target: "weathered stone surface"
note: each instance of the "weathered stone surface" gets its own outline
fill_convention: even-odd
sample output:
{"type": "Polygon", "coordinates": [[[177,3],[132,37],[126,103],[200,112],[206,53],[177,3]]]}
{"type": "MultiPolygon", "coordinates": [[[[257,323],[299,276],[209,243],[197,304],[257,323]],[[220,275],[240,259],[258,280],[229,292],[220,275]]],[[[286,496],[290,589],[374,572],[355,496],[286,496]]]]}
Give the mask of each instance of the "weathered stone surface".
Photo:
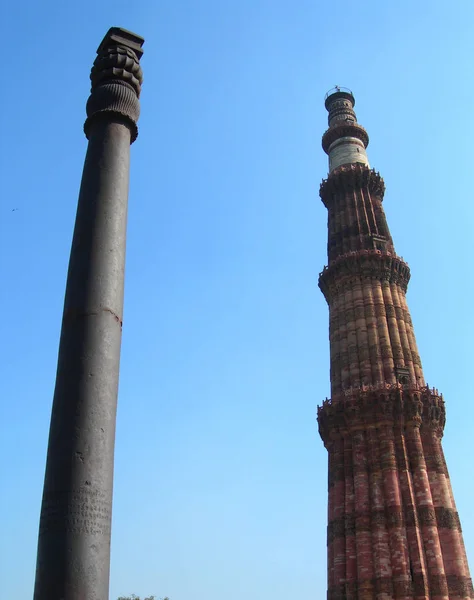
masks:
{"type": "Polygon", "coordinates": [[[320,275],[319,284],[328,303],[330,316],[331,396],[318,409],[319,432],[329,453],[328,568],[328,600],[381,600],[465,600],[474,598],[461,529],[441,443],[446,417],[444,400],[440,392],[426,385],[405,294],[410,278],[409,267],[396,253],[382,206],[385,187],[381,176],[369,167],[364,153],[358,161],[357,145],[367,147],[368,135],[356,120],[353,95],[347,91],[337,90],[325,100],[329,115],[329,128],[324,135],[323,146],[330,158],[330,175],[321,185],[320,196],[329,213],[328,265],[320,275]]]}
{"type": "Polygon", "coordinates": [[[40,519],[34,600],[108,600],[115,431],[122,325],[127,207],[128,200],[130,145],[136,137],[142,75],[139,63],[143,39],[123,29],[111,28],[99,47],[91,75],[92,89],[87,105],[86,134],[89,140],[80,191],[68,273],[49,438],[45,479],[40,519]]]}

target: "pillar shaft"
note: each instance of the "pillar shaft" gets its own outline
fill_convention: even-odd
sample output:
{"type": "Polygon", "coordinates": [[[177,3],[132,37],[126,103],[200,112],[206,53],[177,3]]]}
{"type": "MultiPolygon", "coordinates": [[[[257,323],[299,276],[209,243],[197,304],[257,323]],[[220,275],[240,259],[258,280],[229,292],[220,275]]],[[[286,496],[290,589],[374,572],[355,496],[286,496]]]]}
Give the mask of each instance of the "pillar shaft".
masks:
{"type": "Polygon", "coordinates": [[[135,138],[141,75],[139,64],[143,39],[114,27],[104,38],[91,74],[92,86],[85,129],[89,140],[82,178],[68,272],[47,456],[47,460],[39,529],[38,552],[34,600],[108,600],[115,430],[121,342],[130,150],[130,143],[135,138]]]}

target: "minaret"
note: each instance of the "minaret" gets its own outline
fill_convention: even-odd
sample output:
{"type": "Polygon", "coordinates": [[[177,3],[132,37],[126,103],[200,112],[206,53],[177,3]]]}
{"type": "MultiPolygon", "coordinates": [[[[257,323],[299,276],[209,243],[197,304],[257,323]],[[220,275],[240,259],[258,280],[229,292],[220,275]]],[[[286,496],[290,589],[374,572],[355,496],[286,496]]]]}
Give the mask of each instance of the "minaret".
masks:
{"type": "Polygon", "coordinates": [[[111,28],[99,46],[91,74],[92,89],[87,105],[87,118],[84,129],[89,142],[83,171],[70,258],[63,315],[40,520],[37,564],[34,600],[109,600],[109,578],[114,447],[122,327],[126,226],[129,179],[130,144],[136,139],[142,72],[139,64],[144,39],[123,29],[111,28]]]}
{"type": "Polygon", "coordinates": [[[337,88],[326,95],[325,106],[329,113],[329,126],[322,139],[323,150],[329,155],[329,175],[320,186],[320,196],[328,211],[328,265],[320,275],[319,285],[329,305],[329,316],[331,397],[318,408],[319,431],[329,455],[327,552],[328,562],[328,600],[465,600],[474,598],[461,528],[441,443],[445,421],[445,403],[438,390],[428,387],[425,381],[406,298],[410,273],[408,265],[396,254],[382,205],[385,187],[381,175],[370,168],[367,156],[368,134],[357,122],[354,110],[355,100],[350,90],[337,88]]]}

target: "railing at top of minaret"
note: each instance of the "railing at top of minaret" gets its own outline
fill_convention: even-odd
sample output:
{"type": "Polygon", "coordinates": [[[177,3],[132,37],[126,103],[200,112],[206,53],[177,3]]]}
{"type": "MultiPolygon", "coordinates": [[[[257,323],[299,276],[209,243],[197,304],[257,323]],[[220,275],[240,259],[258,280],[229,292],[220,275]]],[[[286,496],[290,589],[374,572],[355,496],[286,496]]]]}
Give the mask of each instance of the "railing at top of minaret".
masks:
{"type": "MultiPolygon", "coordinates": [[[[336,85],[328,91],[324,97],[325,101],[331,96],[337,93],[342,92],[349,94],[353,97],[354,97],[352,91],[348,88],[336,85]]],[[[354,102],[355,104],[355,99],[354,102]]]]}

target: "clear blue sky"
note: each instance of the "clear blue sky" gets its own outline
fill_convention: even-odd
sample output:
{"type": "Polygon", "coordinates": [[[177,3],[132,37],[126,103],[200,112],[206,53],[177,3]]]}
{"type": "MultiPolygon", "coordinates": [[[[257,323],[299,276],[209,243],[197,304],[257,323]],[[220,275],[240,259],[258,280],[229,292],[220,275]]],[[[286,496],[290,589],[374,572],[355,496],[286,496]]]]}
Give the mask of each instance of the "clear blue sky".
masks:
{"type": "Polygon", "coordinates": [[[30,600],[33,588],[37,531],[67,263],[86,142],[82,130],[91,67],[97,46],[110,25],[124,26],[146,37],[140,135],[132,151],[124,329],[117,436],[110,599],[126,593],[168,595],[173,600],[273,600],[325,598],[327,454],[317,433],[316,407],[329,393],[328,311],[316,279],[326,260],[326,212],[318,196],[320,180],[327,175],[327,158],[319,144],[327,123],[323,94],[336,83],[354,90],[358,120],[370,131],[369,159],[386,181],[385,209],[398,251],[413,269],[408,296],[427,381],[444,392],[448,413],[444,444],[469,556],[474,561],[472,449],[473,279],[472,254],[474,127],[473,114],[474,4],[469,0],[455,2],[271,0],[63,2],[4,2],[2,9],[3,82],[1,104],[0,343],[0,512],[3,522],[0,543],[0,597],[30,600]]]}

